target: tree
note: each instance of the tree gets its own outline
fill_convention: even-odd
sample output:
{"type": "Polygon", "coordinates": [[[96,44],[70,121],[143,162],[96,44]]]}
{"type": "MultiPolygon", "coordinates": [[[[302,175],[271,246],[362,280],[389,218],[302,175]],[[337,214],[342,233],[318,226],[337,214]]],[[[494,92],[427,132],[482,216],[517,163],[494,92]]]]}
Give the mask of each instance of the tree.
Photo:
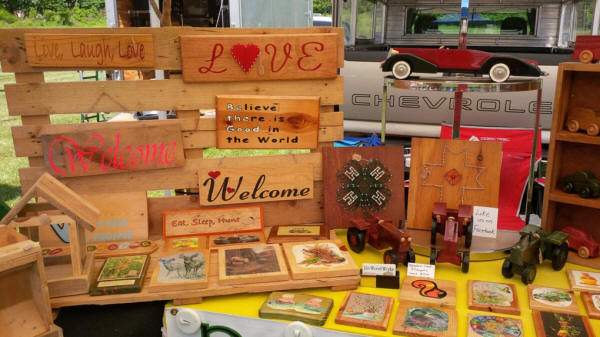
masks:
{"type": "Polygon", "coordinates": [[[332,11],[332,0],[313,0],[313,12],[315,13],[319,13],[325,15],[331,15],[332,11]]]}

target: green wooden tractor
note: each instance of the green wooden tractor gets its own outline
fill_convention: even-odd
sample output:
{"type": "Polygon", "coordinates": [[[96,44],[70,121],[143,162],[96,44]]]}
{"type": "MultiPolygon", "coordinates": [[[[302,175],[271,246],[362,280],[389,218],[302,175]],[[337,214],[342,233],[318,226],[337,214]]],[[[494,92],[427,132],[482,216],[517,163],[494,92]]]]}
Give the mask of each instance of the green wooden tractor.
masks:
{"type": "Polygon", "coordinates": [[[536,274],[536,265],[542,263],[545,258],[551,260],[552,268],[557,271],[563,268],[566,262],[569,248],[567,242],[568,234],[558,231],[550,233],[543,231],[540,227],[533,225],[526,225],[520,232],[520,241],[510,249],[510,256],[506,258],[502,266],[502,275],[507,278],[512,278],[515,273],[520,274],[523,284],[529,284],[534,281],[536,274]]]}

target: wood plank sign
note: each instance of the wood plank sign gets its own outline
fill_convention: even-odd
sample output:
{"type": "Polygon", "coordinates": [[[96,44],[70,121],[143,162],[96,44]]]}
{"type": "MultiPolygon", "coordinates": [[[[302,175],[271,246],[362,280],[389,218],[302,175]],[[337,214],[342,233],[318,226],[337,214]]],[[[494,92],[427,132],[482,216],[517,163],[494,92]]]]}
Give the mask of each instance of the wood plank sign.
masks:
{"type": "MultiPolygon", "coordinates": [[[[208,205],[233,204],[305,199],[312,199],[314,186],[312,165],[302,164],[296,164],[283,167],[252,166],[240,168],[209,168],[203,167],[198,171],[200,192],[200,205],[208,205]]],[[[255,160],[260,161],[259,156],[255,160]]]]}
{"type": "Polygon", "coordinates": [[[251,149],[270,149],[285,148],[312,149],[317,147],[319,127],[320,98],[316,96],[288,96],[253,96],[228,95],[216,97],[216,118],[217,148],[232,149],[236,148],[251,149]]]}
{"type": "Polygon", "coordinates": [[[146,125],[130,126],[119,128],[101,128],[76,132],[42,135],[41,137],[46,171],[55,176],[68,177],[119,173],[125,171],[137,171],[179,167],[185,164],[181,131],[181,126],[177,123],[167,123],[169,124],[150,126],[146,125]]]}
{"type": "Polygon", "coordinates": [[[149,34],[48,34],[26,33],[25,38],[26,54],[29,65],[37,67],[69,67],[122,69],[123,68],[149,68],[154,66],[154,53],[153,36],[149,34]]]}
{"type": "Polygon", "coordinates": [[[255,80],[300,79],[337,78],[337,34],[331,33],[322,34],[302,34],[286,35],[280,34],[258,35],[185,36],[180,36],[183,78],[186,82],[240,81],[255,80]]]}
{"type": "Polygon", "coordinates": [[[250,232],[263,230],[263,224],[262,207],[255,206],[249,207],[225,208],[184,211],[172,211],[163,213],[163,237],[166,238],[205,235],[250,232]]]}

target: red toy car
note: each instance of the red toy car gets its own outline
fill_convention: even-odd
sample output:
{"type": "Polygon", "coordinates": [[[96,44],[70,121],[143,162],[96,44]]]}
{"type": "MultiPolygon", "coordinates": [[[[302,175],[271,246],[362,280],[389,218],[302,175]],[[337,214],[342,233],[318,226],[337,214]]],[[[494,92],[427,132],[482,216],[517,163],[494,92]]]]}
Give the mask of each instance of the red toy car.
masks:
{"type": "Polygon", "coordinates": [[[539,69],[537,61],[526,60],[510,56],[499,55],[477,50],[463,49],[452,49],[442,48],[438,49],[424,48],[393,48],[389,56],[381,65],[382,71],[391,71],[396,79],[407,79],[412,72],[423,73],[463,73],[488,74],[493,82],[505,82],[511,75],[539,77],[546,74],[539,69]]]}
{"type": "Polygon", "coordinates": [[[583,258],[592,258],[598,256],[600,253],[600,243],[593,239],[591,235],[579,229],[573,227],[568,226],[559,230],[562,232],[569,234],[567,241],[570,249],[576,250],[578,255],[583,258]]]}
{"type": "Polygon", "coordinates": [[[579,59],[583,63],[588,63],[600,60],[600,36],[586,35],[577,35],[575,43],[575,47],[572,55],[571,56],[572,59],[579,59]]]}

